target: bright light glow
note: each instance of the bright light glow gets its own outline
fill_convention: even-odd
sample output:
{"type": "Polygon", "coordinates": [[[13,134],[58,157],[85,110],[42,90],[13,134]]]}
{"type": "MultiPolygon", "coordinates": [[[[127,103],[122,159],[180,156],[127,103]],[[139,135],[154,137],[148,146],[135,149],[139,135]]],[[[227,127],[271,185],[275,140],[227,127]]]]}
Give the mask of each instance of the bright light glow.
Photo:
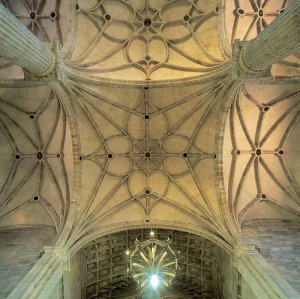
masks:
{"type": "Polygon", "coordinates": [[[155,231],[151,231],[150,234],[151,237],[153,237],[155,233],[153,232],[155,231]]]}
{"type": "Polygon", "coordinates": [[[159,283],[159,279],[157,275],[155,274],[151,276],[150,280],[151,286],[154,288],[152,289],[156,289],[158,287],[159,283]]]}
{"type": "Polygon", "coordinates": [[[129,255],[130,253],[130,251],[128,249],[126,252],[126,255],[129,255]]]}

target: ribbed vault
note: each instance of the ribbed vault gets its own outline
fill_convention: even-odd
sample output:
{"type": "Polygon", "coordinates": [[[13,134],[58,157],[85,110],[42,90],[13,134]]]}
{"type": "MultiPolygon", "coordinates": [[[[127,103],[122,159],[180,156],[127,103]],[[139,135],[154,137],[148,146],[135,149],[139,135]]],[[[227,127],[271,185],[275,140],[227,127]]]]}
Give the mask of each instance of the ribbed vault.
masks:
{"type": "Polygon", "coordinates": [[[214,70],[220,67],[226,58],[220,46],[217,28],[221,26],[218,1],[202,2],[198,1],[102,1],[77,1],[74,24],[75,28],[75,35],[71,41],[72,45],[72,50],[67,56],[69,60],[68,65],[73,68],[88,74],[104,77],[131,80],[161,80],[187,77],[214,70]]]}
{"type": "MultiPolygon", "coordinates": [[[[121,231],[119,254],[124,248],[124,235],[128,244],[130,229],[135,228],[141,237],[145,235],[142,227],[163,229],[162,234],[173,234],[174,240],[182,234],[178,231],[197,232],[198,238],[210,244],[217,243],[227,249],[232,249],[244,242],[242,222],[266,218],[299,221],[300,211],[299,132],[300,56],[295,53],[262,72],[239,72],[243,62],[232,49],[234,40],[241,39],[241,45],[254,39],[278,17],[283,16],[292,2],[287,0],[227,0],[200,1],[196,0],[92,0],[22,1],[0,0],[6,8],[43,42],[59,41],[61,48],[55,48],[55,66],[48,77],[31,74],[0,56],[0,226],[35,226],[48,225],[55,228],[58,240],[57,246],[73,253],[84,247],[83,251],[103,250],[97,244],[119,238],[114,232],[121,231]]],[[[91,294],[100,291],[101,267],[97,266],[97,279],[83,286],[94,290],[91,294]]],[[[114,270],[110,264],[110,275],[114,270]]]]}
{"type": "Polygon", "coordinates": [[[72,150],[70,142],[70,134],[65,113],[60,101],[49,87],[41,86],[32,87],[1,89],[0,110],[1,115],[0,124],[0,130],[1,142],[0,146],[1,176],[1,197],[0,226],[43,224],[54,226],[58,233],[62,231],[67,217],[70,200],[70,189],[72,182],[72,150]]]}
{"type": "Polygon", "coordinates": [[[217,116],[220,105],[222,85],[217,82],[200,86],[176,87],[176,96],[172,95],[170,88],[130,88],[125,89],[95,88],[81,85],[71,86],[76,100],[76,109],[81,138],[83,183],[81,196],[82,200],[77,221],[76,238],[84,236],[87,231],[94,230],[101,225],[106,225],[121,221],[145,221],[168,220],[202,226],[220,236],[227,233],[221,217],[223,211],[219,208],[214,178],[214,165],[217,155],[214,151],[217,116]]]}
{"type": "Polygon", "coordinates": [[[225,182],[228,194],[228,201],[232,216],[239,225],[244,220],[258,218],[273,218],[298,219],[300,202],[299,193],[298,161],[297,157],[298,147],[297,136],[299,121],[299,86],[294,84],[281,84],[280,86],[268,83],[261,84],[249,83],[243,86],[233,102],[228,115],[224,146],[224,160],[225,182]]]}

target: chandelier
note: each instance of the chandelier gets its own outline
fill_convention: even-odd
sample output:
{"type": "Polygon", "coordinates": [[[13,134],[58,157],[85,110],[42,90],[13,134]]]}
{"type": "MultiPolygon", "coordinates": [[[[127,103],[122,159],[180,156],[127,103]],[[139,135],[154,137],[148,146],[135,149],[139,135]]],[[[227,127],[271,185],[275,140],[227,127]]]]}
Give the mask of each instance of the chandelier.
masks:
{"type": "Polygon", "coordinates": [[[139,239],[135,241],[135,247],[131,253],[128,249],[126,253],[128,260],[128,267],[127,272],[132,275],[132,276],[137,283],[141,294],[141,298],[160,298],[160,294],[164,287],[171,288],[172,286],[172,280],[175,278],[178,267],[178,261],[175,253],[171,246],[171,238],[166,241],[157,240],[155,237],[155,232],[151,230],[149,239],[140,243],[139,239]],[[151,293],[151,297],[147,296],[151,293]]]}

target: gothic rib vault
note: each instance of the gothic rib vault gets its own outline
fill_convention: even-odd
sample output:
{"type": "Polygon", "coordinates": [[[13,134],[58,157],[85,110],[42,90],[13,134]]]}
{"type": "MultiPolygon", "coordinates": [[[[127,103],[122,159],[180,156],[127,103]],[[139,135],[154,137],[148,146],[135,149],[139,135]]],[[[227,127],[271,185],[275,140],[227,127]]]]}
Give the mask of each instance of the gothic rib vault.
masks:
{"type": "Polygon", "coordinates": [[[45,229],[51,227],[55,230],[52,245],[71,256],[95,239],[121,231],[136,228],[153,228],[180,231],[201,236],[229,252],[248,242],[241,227],[252,221],[289,221],[298,225],[300,213],[299,134],[299,37],[298,25],[299,3],[285,0],[188,1],[140,0],[17,1],[2,0],[1,13],[2,36],[0,57],[0,227],[4,231],[31,227],[45,229]],[[281,20],[282,27],[269,25],[281,20]],[[279,44],[281,36],[286,37],[285,44],[279,44]],[[2,9],[4,5],[13,15],[2,9]]]}

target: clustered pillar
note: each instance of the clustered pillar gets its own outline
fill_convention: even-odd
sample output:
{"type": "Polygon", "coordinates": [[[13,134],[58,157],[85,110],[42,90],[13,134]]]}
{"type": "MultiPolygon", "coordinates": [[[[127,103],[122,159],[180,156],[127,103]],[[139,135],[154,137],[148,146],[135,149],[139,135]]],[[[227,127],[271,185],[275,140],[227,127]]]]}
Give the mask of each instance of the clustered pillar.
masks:
{"type": "Polygon", "coordinates": [[[42,77],[48,75],[53,69],[55,64],[54,55],[51,50],[46,44],[42,42],[11,13],[0,3],[0,56],[1,56],[20,66],[27,71],[31,73],[42,77]]]}
{"type": "Polygon", "coordinates": [[[274,21],[261,33],[253,40],[246,44],[242,50],[240,61],[241,66],[250,73],[261,72],[265,70],[275,63],[280,61],[286,57],[300,50],[300,1],[296,0],[274,21]]]}

